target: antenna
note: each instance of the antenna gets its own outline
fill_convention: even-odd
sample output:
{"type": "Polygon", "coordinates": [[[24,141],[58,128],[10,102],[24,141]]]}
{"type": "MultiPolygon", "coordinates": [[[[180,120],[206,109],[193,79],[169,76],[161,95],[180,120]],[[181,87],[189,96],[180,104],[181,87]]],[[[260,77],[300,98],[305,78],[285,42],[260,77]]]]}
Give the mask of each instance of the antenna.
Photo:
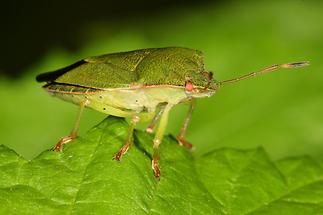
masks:
{"type": "Polygon", "coordinates": [[[273,71],[282,68],[290,68],[301,67],[306,66],[310,64],[309,61],[305,61],[301,62],[298,62],[282,64],[276,64],[262,69],[254,72],[248,73],[250,74],[243,75],[239,77],[231,79],[220,81],[218,82],[220,85],[234,83],[242,80],[247,79],[254,76],[271,71],[273,71]]]}

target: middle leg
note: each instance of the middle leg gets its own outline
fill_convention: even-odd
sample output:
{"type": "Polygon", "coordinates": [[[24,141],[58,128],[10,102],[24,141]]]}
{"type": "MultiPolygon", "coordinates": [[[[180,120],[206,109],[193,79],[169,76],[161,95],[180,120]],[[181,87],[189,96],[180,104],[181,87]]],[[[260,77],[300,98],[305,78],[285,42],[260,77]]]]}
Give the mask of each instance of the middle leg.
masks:
{"type": "Polygon", "coordinates": [[[154,172],[154,174],[156,178],[160,178],[160,170],[158,164],[159,159],[160,161],[159,149],[159,145],[161,144],[164,134],[167,125],[169,112],[171,110],[172,106],[171,104],[167,104],[164,109],[162,114],[160,120],[155,136],[153,142],[153,151],[152,168],[154,172]]]}
{"type": "Polygon", "coordinates": [[[161,104],[159,109],[156,113],[154,117],[147,128],[146,127],[146,132],[149,133],[153,133],[154,129],[155,129],[156,125],[158,122],[161,116],[162,115],[167,104],[168,103],[165,103],[161,104]]]}
{"type": "Polygon", "coordinates": [[[128,150],[133,141],[133,132],[136,125],[140,120],[140,118],[137,114],[132,117],[129,128],[126,141],[125,143],[117,153],[115,154],[114,159],[118,161],[120,161],[120,160],[122,157],[128,150]]]}

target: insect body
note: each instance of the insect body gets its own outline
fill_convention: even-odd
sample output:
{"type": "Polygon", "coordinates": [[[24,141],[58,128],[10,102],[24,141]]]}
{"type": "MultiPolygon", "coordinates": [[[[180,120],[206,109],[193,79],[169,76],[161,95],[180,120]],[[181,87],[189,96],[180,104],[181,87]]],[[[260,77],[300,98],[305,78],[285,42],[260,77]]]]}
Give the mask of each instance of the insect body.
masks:
{"type": "Polygon", "coordinates": [[[237,78],[218,82],[213,79],[212,73],[204,69],[203,56],[201,52],[197,50],[175,47],[145,49],[111,54],[87,58],[59,70],[38,75],[36,79],[40,82],[47,82],[43,87],[52,95],[80,106],[80,110],[74,127],[70,135],[62,138],[55,146],[55,151],[61,151],[62,145],[76,138],[81,114],[85,106],[110,115],[131,118],[128,135],[124,145],[115,155],[115,159],[119,160],[126,153],[133,141],[133,131],[138,121],[151,121],[146,131],[152,133],[156,129],[153,145],[154,152],[152,162],[152,168],[156,177],[160,178],[160,170],[158,166],[159,154],[158,148],[162,140],[167,123],[169,112],[173,106],[182,103],[189,103],[190,107],[186,118],[177,138],[180,145],[191,148],[191,144],[185,140],[185,133],[193,111],[196,98],[211,97],[223,84],[232,83],[251,77],[255,75],[280,68],[288,68],[307,65],[309,62],[304,62],[275,65],[266,68],[237,78]]]}

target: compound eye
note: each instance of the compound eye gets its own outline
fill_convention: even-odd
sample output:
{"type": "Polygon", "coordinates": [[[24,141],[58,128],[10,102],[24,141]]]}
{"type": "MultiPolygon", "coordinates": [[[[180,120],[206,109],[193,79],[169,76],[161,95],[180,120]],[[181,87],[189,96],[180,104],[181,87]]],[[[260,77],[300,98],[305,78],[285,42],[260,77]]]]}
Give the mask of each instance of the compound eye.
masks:
{"type": "Polygon", "coordinates": [[[186,81],[185,86],[185,90],[189,92],[190,92],[194,90],[193,83],[190,81],[186,81]]]}

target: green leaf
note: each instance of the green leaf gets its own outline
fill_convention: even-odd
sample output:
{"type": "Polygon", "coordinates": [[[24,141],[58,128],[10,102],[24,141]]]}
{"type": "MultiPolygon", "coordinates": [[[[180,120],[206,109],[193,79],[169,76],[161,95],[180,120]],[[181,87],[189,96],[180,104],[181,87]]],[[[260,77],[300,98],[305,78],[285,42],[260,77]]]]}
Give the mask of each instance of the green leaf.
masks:
{"type": "Polygon", "coordinates": [[[161,147],[161,157],[160,164],[162,175],[159,182],[154,177],[150,166],[152,136],[143,132],[137,131],[135,135],[135,144],[127,153],[120,162],[111,159],[122,145],[126,135],[128,125],[124,120],[114,117],[109,117],[84,136],[66,145],[62,154],[51,151],[46,151],[31,161],[27,161],[5,146],[0,146],[0,214],[58,214],[323,214],[323,168],[309,157],[293,158],[274,162],[270,161],[265,153],[261,148],[250,150],[222,149],[213,151],[198,157],[179,146],[173,137],[166,137],[161,147]]]}

